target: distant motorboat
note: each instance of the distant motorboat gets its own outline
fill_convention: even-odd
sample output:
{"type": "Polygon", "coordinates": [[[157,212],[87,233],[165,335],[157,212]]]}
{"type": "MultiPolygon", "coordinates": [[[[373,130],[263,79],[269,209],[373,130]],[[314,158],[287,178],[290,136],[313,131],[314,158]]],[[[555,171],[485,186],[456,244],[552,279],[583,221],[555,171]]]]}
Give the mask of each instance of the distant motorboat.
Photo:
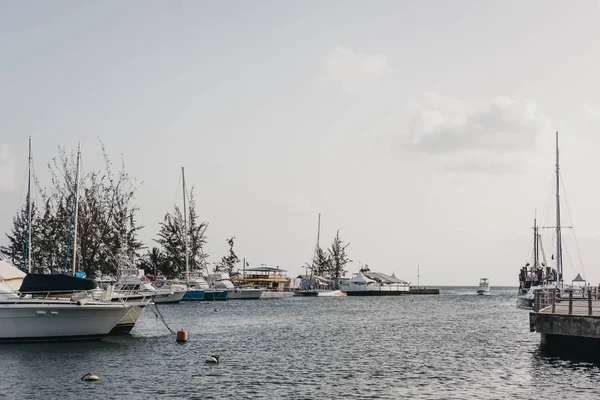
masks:
{"type": "Polygon", "coordinates": [[[491,291],[488,278],[481,278],[480,281],[479,286],[476,292],[479,295],[490,295],[491,291]]]}

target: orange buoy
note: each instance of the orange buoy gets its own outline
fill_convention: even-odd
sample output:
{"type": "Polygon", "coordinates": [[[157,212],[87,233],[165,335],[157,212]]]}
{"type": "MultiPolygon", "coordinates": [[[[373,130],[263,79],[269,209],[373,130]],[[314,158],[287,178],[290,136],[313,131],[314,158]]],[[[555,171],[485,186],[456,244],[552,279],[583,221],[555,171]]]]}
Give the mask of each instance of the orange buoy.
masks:
{"type": "Polygon", "coordinates": [[[181,330],[177,332],[176,337],[176,341],[179,342],[186,342],[187,340],[187,333],[185,330],[181,330]]]}

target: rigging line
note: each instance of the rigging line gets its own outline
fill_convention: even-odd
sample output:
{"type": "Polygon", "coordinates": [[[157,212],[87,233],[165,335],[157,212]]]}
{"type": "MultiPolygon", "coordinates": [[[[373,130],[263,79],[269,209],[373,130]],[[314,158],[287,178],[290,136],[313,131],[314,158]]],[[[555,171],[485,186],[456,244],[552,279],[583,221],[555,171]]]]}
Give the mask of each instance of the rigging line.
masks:
{"type": "Polygon", "coordinates": [[[560,178],[564,194],[564,198],[567,206],[567,211],[568,211],[571,222],[573,233],[575,243],[577,251],[577,257],[578,255],[580,266],[585,277],[586,274],[585,269],[581,255],[581,253],[577,238],[573,221],[573,218],[570,211],[570,207],[566,191],[566,186],[562,178],[562,174],[560,174],[560,178]]]}
{"type": "MultiPolygon", "coordinates": [[[[566,253],[570,268],[571,269],[573,274],[575,274],[576,270],[575,269],[572,262],[569,251],[568,251],[567,247],[564,247],[564,252],[566,253]]],[[[564,279],[564,270],[563,272],[563,281],[564,279]]],[[[584,273],[584,279],[585,277],[585,271],[584,273]]]]}
{"type": "Polygon", "coordinates": [[[546,219],[545,219],[549,208],[550,202],[550,198],[553,198],[552,191],[554,181],[554,177],[552,180],[551,178],[548,188],[545,203],[543,210],[541,222],[542,222],[542,225],[545,224],[546,219]]]}

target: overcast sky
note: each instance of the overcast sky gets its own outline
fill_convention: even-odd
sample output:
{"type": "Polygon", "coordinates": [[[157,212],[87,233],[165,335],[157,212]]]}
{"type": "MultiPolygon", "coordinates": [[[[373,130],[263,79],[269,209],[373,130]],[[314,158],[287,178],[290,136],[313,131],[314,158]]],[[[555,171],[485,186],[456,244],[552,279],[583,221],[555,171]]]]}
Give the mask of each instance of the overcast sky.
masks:
{"type": "MultiPolygon", "coordinates": [[[[180,201],[180,168],[184,165],[189,186],[195,185],[199,215],[209,223],[207,251],[215,262],[227,251],[226,238],[236,236],[236,252],[253,264],[278,265],[296,276],[313,254],[319,211],[322,215],[321,245],[328,247],[337,229],[348,246],[350,273],[358,270],[360,262],[415,283],[419,264],[422,285],[477,285],[480,277],[489,277],[492,285],[518,285],[518,269],[526,262],[532,241],[531,227],[536,209],[542,225],[553,225],[554,131],[560,131],[562,174],[566,190],[563,222],[576,228],[565,232],[565,278],[569,282],[578,271],[595,285],[599,283],[600,210],[597,175],[600,170],[600,78],[600,3],[596,1],[262,1],[0,1],[0,231],[9,231],[13,215],[21,208],[26,189],[27,137],[32,137],[36,173],[45,185],[45,165],[56,155],[58,145],[73,149],[82,142],[84,171],[102,167],[99,136],[116,162],[122,153],[130,173],[142,184],[137,195],[142,238],[150,245],[164,212],[180,201]]],[[[548,258],[553,253],[551,231],[543,231],[548,258]]]]}

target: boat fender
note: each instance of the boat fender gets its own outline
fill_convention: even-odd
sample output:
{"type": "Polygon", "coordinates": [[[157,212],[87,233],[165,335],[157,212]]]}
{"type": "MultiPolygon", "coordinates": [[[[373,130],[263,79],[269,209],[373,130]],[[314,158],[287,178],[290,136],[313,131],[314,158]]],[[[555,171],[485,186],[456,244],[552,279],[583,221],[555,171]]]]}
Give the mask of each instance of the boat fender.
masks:
{"type": "Polygon", "coordinates": [[[101,379],[96,375],[90,374],[92,373],[86,373],[81,379],[81,380],[86,381],[97,381],[101,379]]]}

